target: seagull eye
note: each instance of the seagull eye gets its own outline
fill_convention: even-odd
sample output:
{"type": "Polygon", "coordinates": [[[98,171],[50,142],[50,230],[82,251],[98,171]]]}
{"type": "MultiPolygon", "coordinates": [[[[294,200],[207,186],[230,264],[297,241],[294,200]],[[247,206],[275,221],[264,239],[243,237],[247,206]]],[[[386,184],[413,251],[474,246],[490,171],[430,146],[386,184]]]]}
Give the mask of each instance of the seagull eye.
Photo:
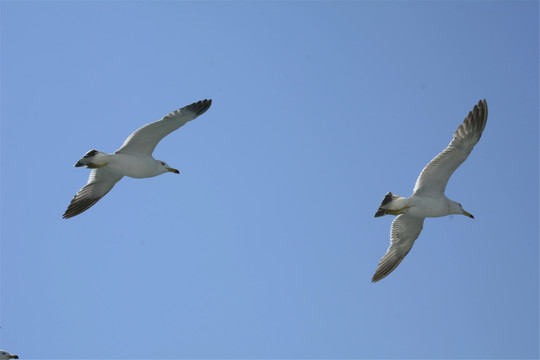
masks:
{"type": "Polygon", "coordinates": [[[161,165],[165,166],[165,164],[162,160],[161,165]]]}

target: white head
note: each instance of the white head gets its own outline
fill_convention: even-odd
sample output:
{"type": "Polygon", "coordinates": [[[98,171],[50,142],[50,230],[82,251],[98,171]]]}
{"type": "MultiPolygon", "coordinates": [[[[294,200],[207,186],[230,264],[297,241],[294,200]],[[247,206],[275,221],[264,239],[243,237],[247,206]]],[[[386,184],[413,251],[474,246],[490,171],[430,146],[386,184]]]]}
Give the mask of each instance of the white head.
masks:
{"type": "Polygon", "coordinates": [[[461,204],[451,200],[449,200],[449,209],[451,214],[458,214],[467,216],[474,219],[474,216],[463,209],[461,204]]]}
{"type": "Polygon", "coordinates": [[[166,162],[159,160],[155,160],[158,167],[158,171],[161,173],[171,172],[174,173],[179,174],[179,171],[176,169],[169,167],[169,166],[166,162]]]}
{"type": "Polygon", "coordinates": [[[6,351],[2,350],[0,350],[0,360],[9,359],[18,359],[20,358],[16,355],[13,355],[6,351]]]}

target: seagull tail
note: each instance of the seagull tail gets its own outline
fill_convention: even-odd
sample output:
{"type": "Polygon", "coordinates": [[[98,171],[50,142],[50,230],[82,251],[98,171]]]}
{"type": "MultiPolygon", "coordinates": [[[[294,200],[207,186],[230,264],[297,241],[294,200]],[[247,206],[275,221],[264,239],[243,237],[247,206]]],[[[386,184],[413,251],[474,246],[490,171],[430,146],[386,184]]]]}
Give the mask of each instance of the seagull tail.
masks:
{"type": "Polygon", "coordinates": [[[400,207],[395,202],[396,200],[401,199],[406,199],[402,197],[394,194],[390,192],[385,195],[385,196],[382,202],[374,216],[375,217],[380,217],[388,214],[393,215],[397,215],[396,213],[391,211],[391,210],[395,210],[400,207]]]}
{"type": "Polygon", "coordinates": [[[88,168],[100,168],[107,165],[109,155],[105,153],[95,150],[91,150],[84,155],[84,157],[79,160],[73,167],[80,167],[85,166],[88,168]]]}

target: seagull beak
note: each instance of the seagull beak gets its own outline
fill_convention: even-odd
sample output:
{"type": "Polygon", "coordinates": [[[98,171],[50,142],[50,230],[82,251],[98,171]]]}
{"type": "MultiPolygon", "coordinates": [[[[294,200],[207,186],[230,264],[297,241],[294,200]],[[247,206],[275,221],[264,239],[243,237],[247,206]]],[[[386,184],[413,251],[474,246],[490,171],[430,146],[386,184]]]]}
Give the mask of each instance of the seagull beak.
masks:
{"type": "Polygon", "coordinates": [[[466,211],[464,209],[462,214],[471,218],[474,219],[474,216],[466,211]]]}
{"type": "Polygon", "coordinates": [[[170,172],[178,174],[180,173],[179,170],[172,168],[166,167],[168,168],[166,168],[168,172],[170,172]]]}
{"type": "Polygon", "coordinates": [[[20,358],[16,355],[11,355],[10,354],[9,359],[18,359],[20,358]]]}

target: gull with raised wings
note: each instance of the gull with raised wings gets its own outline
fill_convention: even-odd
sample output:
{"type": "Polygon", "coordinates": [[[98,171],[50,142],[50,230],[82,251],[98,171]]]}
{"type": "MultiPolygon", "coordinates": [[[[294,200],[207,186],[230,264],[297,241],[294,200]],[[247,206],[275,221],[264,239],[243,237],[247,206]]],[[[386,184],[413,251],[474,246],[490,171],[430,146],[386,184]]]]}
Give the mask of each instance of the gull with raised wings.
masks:
{"type": "Polygon", "coordinates": [[[172,168],[163,161],[154,159],[152,154],[157,144],[167,135],[207,111],[211,105],[212,100],[202,100],[172,112],[167,115],[160,120],[146,125],[133,132],[125,141],[123,145],[113,154],[108,154],[95,150],[90,151],[73,166],[78,167],[84,166],[93,169],[85,186],[78,191],[63,215],[66,219],[80,214],[88,209],[108,193],[123,176],[128,176],[134,178],[150,178],[167,172],[180,173],[177,169],[172,168]]]}
{"type": "Polygon", "coordinates": [[[447,198],[444,193],[448,180],[455,170],[465,161],[480,138],[487,121],[488,110],[485,98],[477,104],[454,133],[453,138],[449,145],[426,166],[418,177],[412,195],[408,198],[395,195],[390,192],[386,195],[376,213],[375,217],[387,215],[397,215],[392,224],[390,234],[390,245],[385,255],[381,259],[371,282],[377,282],[391,273],[402,261],[409,252],[422,229],[425,217],[440,217],[452,214],[459,214],[474,218],[471,214],[464,210],[461,204],[447,198]]]}

